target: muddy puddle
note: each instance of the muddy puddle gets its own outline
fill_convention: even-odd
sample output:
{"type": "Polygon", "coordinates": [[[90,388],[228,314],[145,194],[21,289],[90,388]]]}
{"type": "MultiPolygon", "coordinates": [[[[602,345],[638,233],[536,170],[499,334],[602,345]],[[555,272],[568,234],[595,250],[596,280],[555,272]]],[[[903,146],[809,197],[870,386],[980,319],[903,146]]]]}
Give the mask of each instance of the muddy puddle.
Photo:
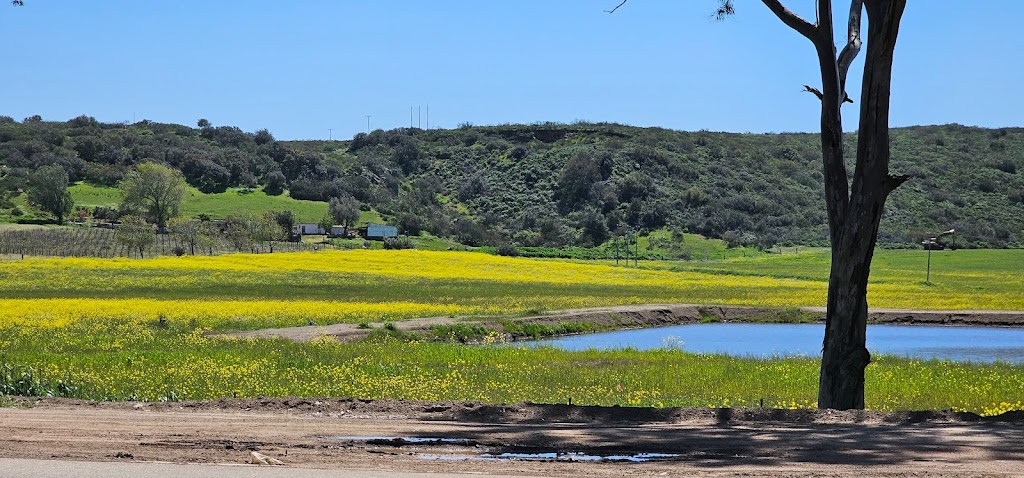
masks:
{"type": "Polygon", "coordinates": [[[680,458],[680,454],[646,452],[598,454],[575,451],[571,452],[557,451],[542,451],[520,452],[494,451],[478,452],[472,449],[483,448],[481,444],[469,439],[445,437],[372,436],[334,436],[329,438],[344,442],[352,442],[369,445],[400,447],[434,447],[445,448],[446,453],[438,453],[436,449],[429,452],[421,452],[409,450],[406,454],[425,460],[450,461],[525,461],[604,462],[640,463],[673,460],[680,458]]]}

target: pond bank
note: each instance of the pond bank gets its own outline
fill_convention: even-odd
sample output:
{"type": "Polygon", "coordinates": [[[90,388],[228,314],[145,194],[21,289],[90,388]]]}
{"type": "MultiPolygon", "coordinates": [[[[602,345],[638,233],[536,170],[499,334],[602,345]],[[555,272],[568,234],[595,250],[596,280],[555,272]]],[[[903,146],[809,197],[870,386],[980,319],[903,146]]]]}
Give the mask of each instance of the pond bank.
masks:
{"type": "MultiPolygon", "coordinates": [[[[477,341],[490,334],[498,334],[506,340],[520,340],[592,332],[712,322],[787,323],[811,323],[824,321],[825,309],[820,307],[792,308],[777,308],[680,304],[644,304],[558,311],[542,315],[517,318],[439,317],[413,319],[391,323],[343,324],[267,329],[226,333],[217,335],[241,338],[281,338],[297,341],[309,341],[322,336],[330,336],[341,341],[353,341],[366,338],[375,333],[426,334],[428,338],[449,339],[467,342],[477,341]]],[[[946,325],[1018,327],[1024,326],[1024,311],[872,309],[869,313],[869,324],[946,325]]]]}

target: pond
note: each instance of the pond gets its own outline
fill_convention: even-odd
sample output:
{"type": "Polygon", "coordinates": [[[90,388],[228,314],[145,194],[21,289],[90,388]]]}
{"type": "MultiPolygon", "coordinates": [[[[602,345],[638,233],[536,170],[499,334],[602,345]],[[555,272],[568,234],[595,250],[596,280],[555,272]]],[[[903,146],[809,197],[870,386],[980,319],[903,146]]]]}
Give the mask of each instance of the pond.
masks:
{"type": "MultiPolygon", "coordinates": [[[[642,350],[669,347],[678,347],[693,353],[720,353],[737,356],[769,357],[776,356],[819,356],[824,332],[824,324],[740,324],[712,323],[617,331],[532,341],[529,345],[548,345],[568,350],[633,348],[642,350]]],[[[957,361],[988,362],[999,361],[1024,364],[1024,328],[884,325],[868,325],[867,347],[874,354],[896,355],[924,359],[936,358],[957,361]]]]}

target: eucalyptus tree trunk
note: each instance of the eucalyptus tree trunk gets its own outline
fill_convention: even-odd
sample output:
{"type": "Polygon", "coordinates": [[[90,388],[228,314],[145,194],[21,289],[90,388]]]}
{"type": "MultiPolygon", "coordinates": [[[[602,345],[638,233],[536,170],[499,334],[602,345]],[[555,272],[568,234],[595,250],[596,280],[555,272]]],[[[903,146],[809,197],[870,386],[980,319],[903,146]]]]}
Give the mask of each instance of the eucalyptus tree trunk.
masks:
{"type": "Polygon", "coordinates": [[[817,21],[813,25],[782,6],[779,0],[762,0],[783,22],[810,40],[816,48],[821,73],[822,89],[805,87],[821,99],[821,141],[826,201],[832,253],[818,398],[819,408],[864,409],[864,372],[871,359],[866,346],[867,286],[879,222],[887,196],[909,177],[889,175],[889,105],[893,57],[900,21],[907,0],[851,0],[846,46],[837,57],[833,34],[831,0],[817,0],[817,21]],[[861,48],[861,15],[867,12],[868,22],[867,48],[860,103],[860,125],[858,135],[856,162],[851,184],[844,161],[843,132],[840,109],[847,96],[845,83],[849,67],[861,48]]]}

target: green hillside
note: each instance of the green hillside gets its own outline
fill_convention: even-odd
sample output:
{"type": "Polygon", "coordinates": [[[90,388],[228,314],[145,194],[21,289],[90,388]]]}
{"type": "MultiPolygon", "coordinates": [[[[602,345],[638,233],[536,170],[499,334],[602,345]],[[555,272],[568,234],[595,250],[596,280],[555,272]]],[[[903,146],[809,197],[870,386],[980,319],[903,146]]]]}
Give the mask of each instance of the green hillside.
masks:
{"type": "MultiPolygon", "coordinates": [[[[400,129],[359,134],[349,141],[277,141],[265,130],[250,134],[233,127],[194,128],[143,121],[132,125],[104,124],[84,116],[65,122],[17,121],[0,117],[0,216],[15,221],[14,210],[32,215],[18,195],[31,171],[45,164],[60,164],[79,185],[71,190],[80,205],[112,204],[114,191],[92,186],[113,186],[133,164],[155,160],[180,169],[195,190],[186,204],[186,213],[219,216],[240,210],[294,210],[304,222],[322,217],[329,197],[352,196],[409,235],[425,232],[472,246],[511,244],[524,247],[595,247],[628,230],[690,232],[723,239],[730,244],[762,247],[827,244],[818,143],[816,134],[748,134],[676,131],[609,124],[547,124],[468,127],[451,130],[400,129]]],[[[892,130],[893,170],[915,177],[891,196],[878,236],[883,245],[909,248],[935,232],[956,228],[959,247],[1024,247],[1024,128],[987,129],[945,124],[892,130]]]]}
{"type": "MultiPolygon", "coordinates": [[[[327,203],[317,201],[295,200],[286,193],[276,196],[271,196],[258,189],[232,188],[220,193],[204,193],[193,187],[189,187],[189,193],[185,200],[182,214],[192,217],[205,214],[213,218],[223,218],[239,211],[261,212],[291,210],[295,215],[298,222],[317,222],[328,212],[327,203]]],[[[98,186],[80,183],[69,188],[76,205],[92,208],[98,206],[116,207],[120,201],[120,194],[118,188],[98,186]]]]}

